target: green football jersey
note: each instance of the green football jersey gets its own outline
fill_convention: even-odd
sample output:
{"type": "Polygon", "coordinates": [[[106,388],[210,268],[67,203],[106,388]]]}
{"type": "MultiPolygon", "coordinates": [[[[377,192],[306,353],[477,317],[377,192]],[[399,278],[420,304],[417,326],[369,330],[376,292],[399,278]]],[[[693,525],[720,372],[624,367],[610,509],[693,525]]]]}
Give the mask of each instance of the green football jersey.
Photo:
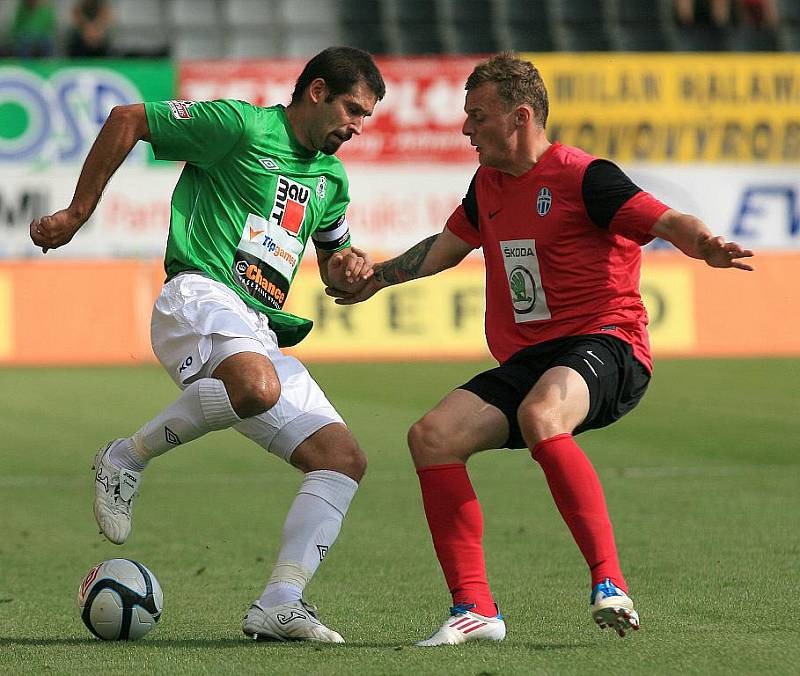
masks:
{"type": "Polygon", "coordinates": [[[267,314],[281,346],[295,345],[307,335],[313,323],[283,310],[289,288],[295,277],[309,237],[321,249],[333,252],[349,246],[350,238],[345,213],[349,201],[347,176],[338,158],[304,148],[294,136],[283,106],[259,107],[238,100],[222,100],[207,102],[174,101],[145,103],[154,155],[159,159],[187,162],[172,194],[170,226],[164,265],[168,278],[184,271],[196,270],[234,290],[250,306],[267,314]]]}

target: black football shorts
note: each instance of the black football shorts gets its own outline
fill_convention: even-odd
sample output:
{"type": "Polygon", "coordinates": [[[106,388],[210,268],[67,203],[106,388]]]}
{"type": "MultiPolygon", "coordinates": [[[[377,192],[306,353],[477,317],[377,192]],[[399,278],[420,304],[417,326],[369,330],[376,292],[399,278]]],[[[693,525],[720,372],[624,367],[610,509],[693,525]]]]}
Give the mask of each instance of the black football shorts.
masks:
{"type": "Polygon", "coordinates": [[[587,383],[590,395],[590,406],[586,419],[574,430],[574,434],[606,426],[617,420],[635,407],[646,391],[650,378],[649,372],[633,355],[631,345],[615,336],[592,334],[555,339],[520,350],[502,365],[479,374],[458,388],[472,392],[504,413],[508,420],[510,432],[506,447],[513,449],[526,448],[517,419],[517,409],[545,371],[555,366],[567,366],[578,372],[587,383]]]}

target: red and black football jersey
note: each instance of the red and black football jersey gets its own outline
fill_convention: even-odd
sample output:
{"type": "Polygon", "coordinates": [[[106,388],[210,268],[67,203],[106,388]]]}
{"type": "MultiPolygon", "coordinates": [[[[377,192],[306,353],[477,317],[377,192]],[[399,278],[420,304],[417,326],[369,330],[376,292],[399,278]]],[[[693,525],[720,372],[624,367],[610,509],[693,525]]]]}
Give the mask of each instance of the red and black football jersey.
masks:
{"type": "Polygon", "coordinates": [[[530,171],[518,177],[487,167],[480,167],[473,178],[466,196],[447,221],[447,228],[473,247],[483,247],[486,269],[486,333],[489,349],[501,364],[522,348],[560,337],[600,333],[617,336],[631,344],[635,356],[651,371],[652,362],[647,331],[648,317],[639,293],[641,246],[653,238],[648,231],[668,207],[636,186],[616,165],[560,143],[553,143],[530,171]]]}

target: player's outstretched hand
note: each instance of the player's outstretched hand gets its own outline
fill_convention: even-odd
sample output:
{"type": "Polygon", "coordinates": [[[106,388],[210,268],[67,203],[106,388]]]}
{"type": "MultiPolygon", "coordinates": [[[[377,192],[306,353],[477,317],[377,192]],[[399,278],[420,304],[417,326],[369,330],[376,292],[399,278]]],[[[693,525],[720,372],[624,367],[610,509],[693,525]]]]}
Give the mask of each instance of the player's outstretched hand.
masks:
{"type": "Polygon", "coordinates": [[[70,213],[69,209],[65,209],[48,216],[33,220],[30,224],[30,237],[35,245],[42,248],[44,254],[50,249],[55,249],[68,243],[85,221],[70,213]]]}
{"type": "Polygon", "coordinates": [[[708,234],[702,234],[698,242],[698,251],[709,266],[720,268],[734,268],[749,271],[753,270],[752,266],[740,260],[754,256],[752,250],[744,249],[736,242],[727,242],[720,236],[715,237],[708,234]]]}
{"type": "Polygon", "coordinates": [[[383,287],[374,276],[361,283],[359,287],[346,291],[328,286],[325,289],[326,294],[336,299],[335,303],[341,305],[353,305],[365,301],[376,293],[383,287]]]}

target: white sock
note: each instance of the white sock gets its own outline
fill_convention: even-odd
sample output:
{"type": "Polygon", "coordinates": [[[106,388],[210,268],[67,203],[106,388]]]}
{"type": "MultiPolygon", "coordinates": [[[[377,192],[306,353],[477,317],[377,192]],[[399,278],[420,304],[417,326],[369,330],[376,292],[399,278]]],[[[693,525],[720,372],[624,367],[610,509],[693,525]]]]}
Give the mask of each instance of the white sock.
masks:
{"type": "Polygon", "coordinates": [[[341,473],[329,470],[318,470],[307,473],[284,523],[281,549],[270,580],[259,600],[261,607],[268,608],[300,599],[304,589],[339,534],[342,522],[358,486],[357,482],[341,473]]]}
{"type": "Polygon", "coordinates": [[[131,455],[143,467],[152,459],[181,444],[187,443],[211,431],[227,428],[241,422],[231,405],[224,383],[219,379],[205,378],[196,381],[185,388],[180,397],[171,405],[146,424],[131,437],[131,455]]]}
{"type": "Polygon", "coordinates": [[[109,453],[109,457],[113,465],[121,469],[125,469],[135,472],[142,472],[146,466],[146,462],[142,462],[134,452],[134,448],[132,440],[128,438],[117,444],[113,447],[109,453]]]}

